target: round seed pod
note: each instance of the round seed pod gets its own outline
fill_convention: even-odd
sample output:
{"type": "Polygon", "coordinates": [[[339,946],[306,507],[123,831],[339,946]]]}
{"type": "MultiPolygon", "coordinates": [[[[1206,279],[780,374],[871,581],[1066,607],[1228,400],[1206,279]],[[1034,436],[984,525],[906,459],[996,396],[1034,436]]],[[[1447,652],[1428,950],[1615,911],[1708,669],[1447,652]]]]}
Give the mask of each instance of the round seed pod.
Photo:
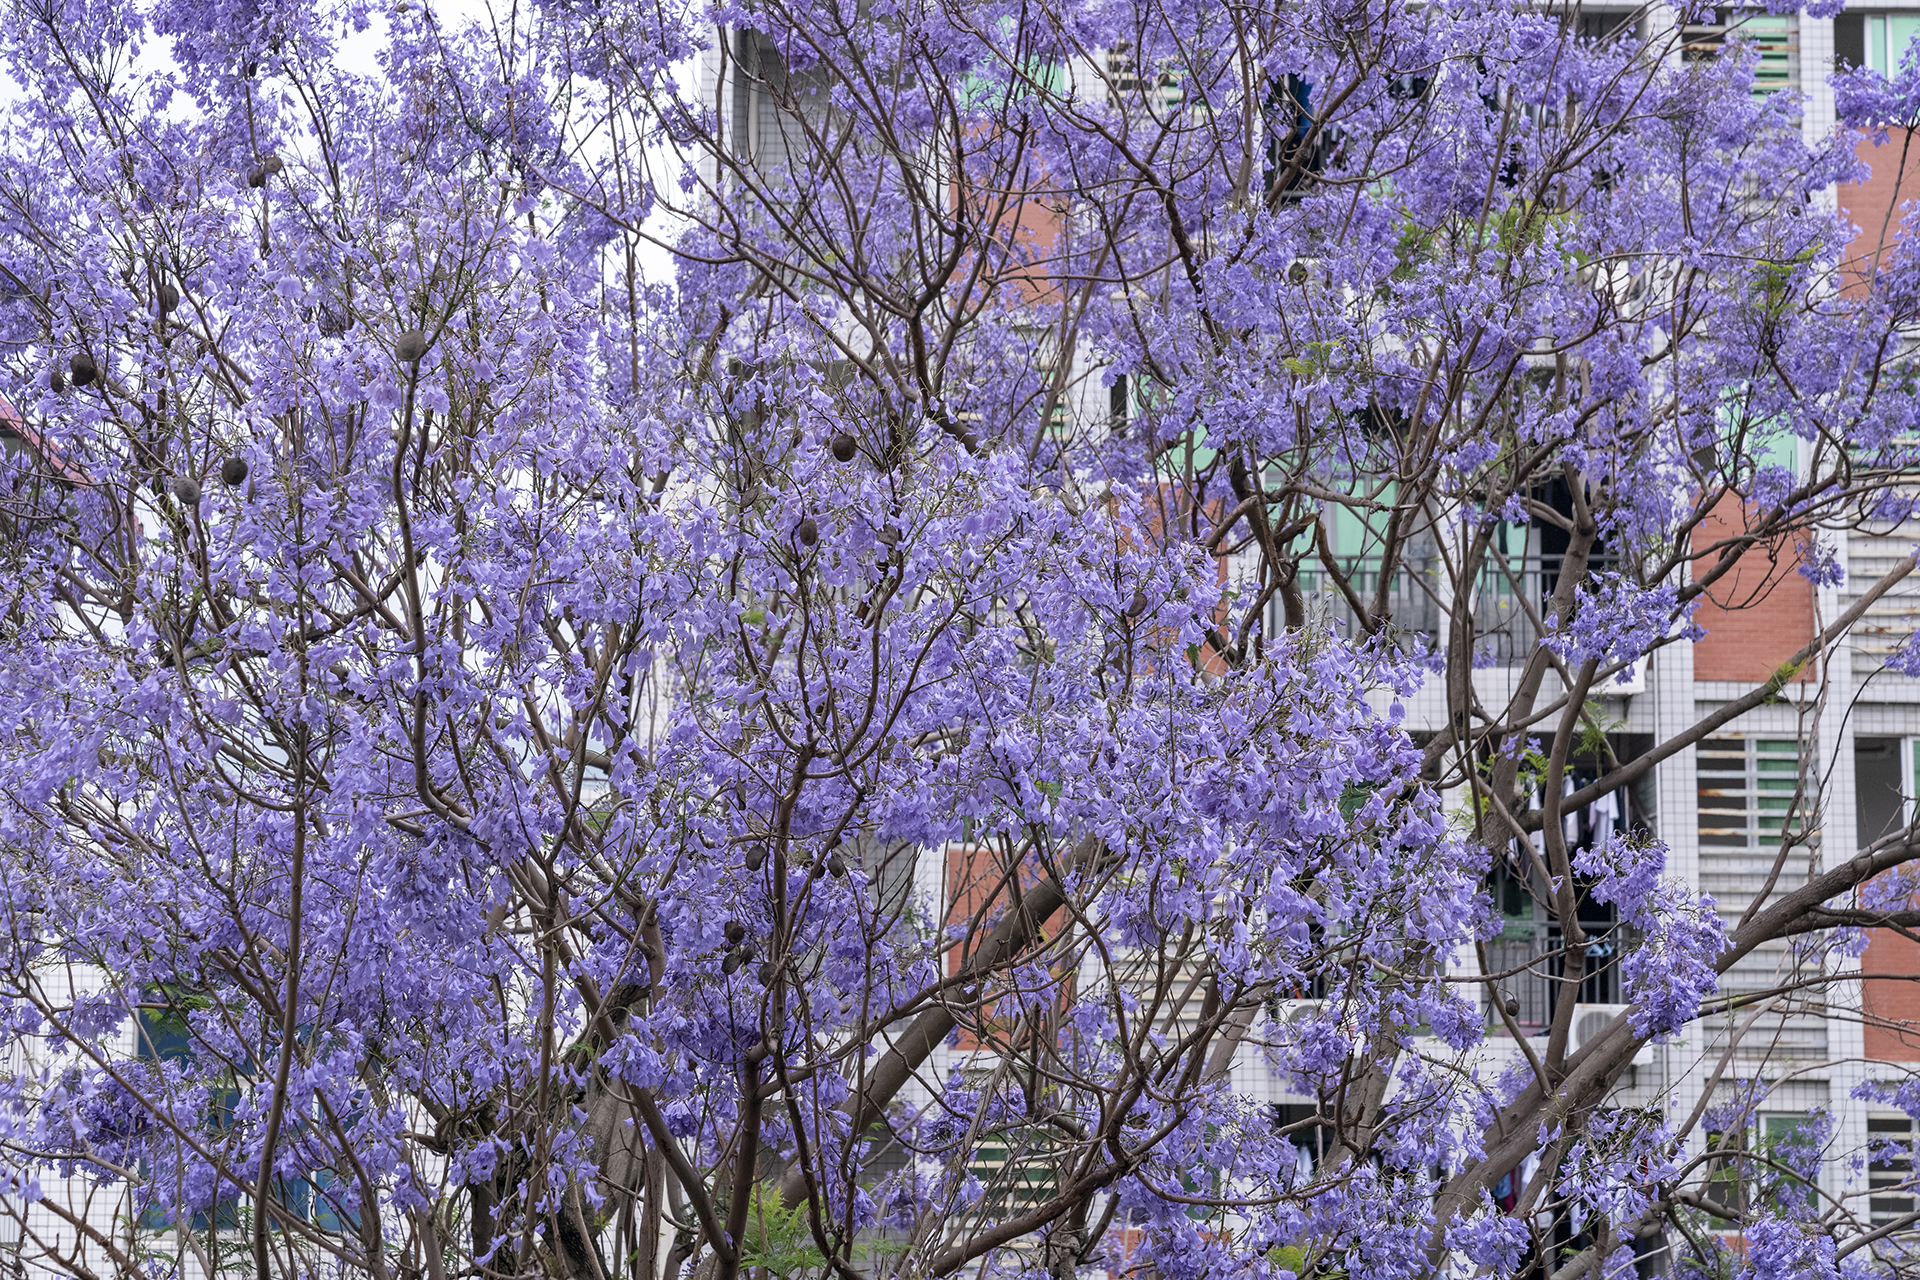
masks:
{"type": "Polygon", "coordinates": [[[277,175],[283,171],[284,165],[280,157],[271,154],[262,159],[260,167],[267,176],[277,175]]]}
{"type": "Polygon", "coordinates": [[[762,986],[771,986],[776,977],[778,972],[778,966],[770,960],[762,963],[758,971],[758,980],[762,986]]]}
{"type": "Polygon", "coordinates": [[[797,526],[796,534],[801,544],[810,547],[816,543],[818,536],[818,529],[816,521],[810,516],[802,519],[797,526]]]}
{"type": "Polygon", "coordinates": [[[398,359],[406,363],[417,363],[423,358],[426,351],[426,339],[422,330],[410,329],[401,333],[396,340],[395,353],[398,359]]]}
{"type": "Polygon", "coordinates": [[[265,183],[267,175],[263,167],[255,166],[248,172],[247,181],[249,187],[255,189],[261,188],[265,183]]]}
{"type": "Polygon", "coordinates": [[[767,854],[766,847],[762,844],[755,843],[748,846],[744,856],[744,861],[747,871],[756,872],[764,865],[767,854]]]}
{"type": "Polygon", "coordinates": [[[85,352],[73,354],[69,362],[73,383],[77,386],[86,386],[91,384],[98,375],[98,368],[93,358],[85,352]]]}
{"type": "Polygon", "coordinates": [[[1295,286],[1303,286],[1307,281],[1309,273],[1308,268],[1304,262],[1295,261],[1288,270],[1288,281],[1295,286]]]}
{"type": "Polygon", "coordinates": [[[197,480],[189,476],[178,476],[173,481],[172,488],[177,499],[185,506],[196,506],[201,496],[201,489],[197,480]]]}
{"type": "Polygon", "coordinates": [[[731,944],[738,944],[745,938],[746,932],[744,925],[737,921],[729,921],[725,927],[724,933],[727,941],[731,944]]]}
{"type": "Polygon", "coordinates": [[[1146,611],[1148,604],[1147,597],[1143,589],[1137,588],[1130,599],[1126,608],[1126,614],[1130,617],[1137,617],[1146,611]]]}
{"type": "Polygon", "coordinates": [[[239,486],[246,478],[249,470],[247,461],[243,458],[235,456],[223,460],[220,473],[223,483],[230,487],[239,486]]]}
{"type": "Polygon", "coordinates": [[[1509,1017],[1518,1017],[1521,1010],[1520,1003],[1517,998],[1509,994],[1505,997],[1503,1006],[1506,1013],[1509,1017]]]}
{"type": "Polygon", "coordinates": [[[846,875],[847,867],[844,858],[836,852],[829,855],[825,862],[826,870],[835,878],[842,878],[846,875]]]}
{"type": "Polygon", "coordinates": [[[177,287],[170,283],[162,282],[156,290],[156,309],[160,315],[167,315],[176,310],[180,302],[180,295],[177,287]]]}
{"type": "Polygon", "coordinates": [[[66,373],[57,366],[50,371],[48,382],[51,390],[57,393],[64,392],[67,388],[67,380],[66,373]]]}
{"type": "Polygon", "coordinates": [[[744,956],[738,948],[728,953],[722,964],[722,973],[728,975],[733,975],[741,967],[745,960],[744,956]]]}
{"type": "Polygon", "coordinates": [[[844,432],[840,432],[835,434],[831,441],[831,451],[836,460],[843,463],[852,461],[857,451],[857,443],[851,434],[844,432]]]}

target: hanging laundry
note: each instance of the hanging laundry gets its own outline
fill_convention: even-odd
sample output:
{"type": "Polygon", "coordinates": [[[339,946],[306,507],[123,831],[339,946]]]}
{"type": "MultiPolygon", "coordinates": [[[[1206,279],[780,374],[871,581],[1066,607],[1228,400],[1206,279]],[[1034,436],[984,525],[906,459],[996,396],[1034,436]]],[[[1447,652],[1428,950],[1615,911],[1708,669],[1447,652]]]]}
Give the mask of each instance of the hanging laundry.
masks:
{"type": "MultiPolygon", "coordinates": [[[[1580,813],[1577,808],[1565,805],[1561,821],[1563,837],[1569,849],[1578,845],[1580,831],[1580,813]]],[[[1571,796],[1575,790],[1575,779],[1571,772],[1563,773],[1562,797],[1571,796]]]]}
{"type": "Polygon", "coordinates": [[[1594,844],[1597,846],[1611,839],[1620,826],[1621,813],[1620,792],[1607,792],[1590,806],[1590,819],[1594,844]]]}

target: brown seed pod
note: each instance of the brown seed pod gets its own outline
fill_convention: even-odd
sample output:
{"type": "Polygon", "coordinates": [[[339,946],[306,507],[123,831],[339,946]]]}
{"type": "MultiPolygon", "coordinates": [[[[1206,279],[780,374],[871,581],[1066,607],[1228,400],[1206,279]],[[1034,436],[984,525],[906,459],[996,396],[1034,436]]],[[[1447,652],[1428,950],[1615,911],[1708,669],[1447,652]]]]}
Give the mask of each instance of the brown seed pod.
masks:
{"type": "Polygon", "coordinates": [[[746,958],[738,948],[728,954],[722,964],[722,973],[728,975],[732,975],[741,967],[746,958]]]}
{"type": "Polygon", "coordinates": [[[1128,603],[1126,609],[1127,617],[1138,617],[1148,609],[1148,599],[1143,589],[1137,588],[1128,603]]]}
{"type": "Polygon", "coordinates": [[[156,307],[159,314],[164,316],[170,314],[178,308],[180,301],[180,295],[177,287],[170,283],[162,282],[156,290],[156,307]]]}
{"type": "Polygon", "coordinates": [[[748,845],[744,858],[746,869],[751,872],[757,872],[764,865],[767,854],[765,845],[757,843],[748,845]]]}
{"type": "Polygon", "coordinates": [[[67,380],[66,373],[57,366],[50,371],[48,382],[51,390],[57,393],[65,392],[67,386],[67,380]]]}
{"type": "Polygon", "coordinates": [[[835,434],[831,441],[831,450],[835,459],[843,463],[852,461],[857,451],[857,443],[851,434],[844,432],[840,432],[835,434]]]}
{"type": "Polygon", "coordinates": [[[257,189],[264,186],[267,176],[263,167],[256,166],[249,171],[247,178],[249,188],[257,189]]]}
{"type": "Polygon", "coordinates": [[[1303,262],[1295,261],[1288,270],[1288,281],[1295,286],[1303,286],[1307,282],[1309,273],[1307,265],[1303,262]]]}
{"type": "Polygon", "coordinates": [[[825,862],[826,870],[835,878],[842,878],[846,875],[847,867],[844,858],[837,852],[828,856],[825,862]]]}
{"type": "Polygon", "coordinates": [[[247,461],[243,458],[236,456],[225,459],[222,464],[220,473],[223,483],[230,487],[238,486],[246,479],[249,469],[247,461]]]}
{"type": "Polygon", "coordinates": [[[260,166],[265,175],[271,176],[277,175],[283,171],[284,165],[280,157],[270,154],[263,159],[260,166]]]}
{"type": "Polygon", "coordinates": [[[77,386],[88,386],[95,380],[98,374],[98,368],[93,358],[85,352],[73,354],[69,362],[73,383],[77,386]]]}
{"type": "Polygon", "coordinates": [[[201,494],[201,489],[197,480],[188,476],[178,476],[173,481],[172,487],[175,495],[182,505],[192,507],[198,504],[201,494]]]}
{"type": "Polygon", "coordinates": [[[427,345],[424,333],[420,330],[414,329],[401,332],[395,342],[395,353],[398,359],[406,363],[417,363],[424,357],[427,345]]]}
{"type": "Polygon", "coordinates": [[[814,545],[818,538],[818,529],[816,521],[811,516],[802,518],[796,529],[796,536],[802,545],[810,547],[814,545]]]}
{"type": "Polygon", "coordinates": [[[737,921],[729,921],[725,927],[724,932],[727,941],[731,944],[739,944],[745,938],[746,932],[744,925],[737,921]]]}
{"type": "Polygon", "coordinates": [[[770,960],[762,963],[758,972],[758,980],[762,986],[771,986],[778,972],[778,966],[770,960]]]}
{"type": "Polygon", "coordinates": [[[1504,1000],[1503,1007],[1508,1017],[1518,1017],[1521,1011],[1520,1003],[1517,998],[1511,995],[1507,995],[1504,1000]]]}

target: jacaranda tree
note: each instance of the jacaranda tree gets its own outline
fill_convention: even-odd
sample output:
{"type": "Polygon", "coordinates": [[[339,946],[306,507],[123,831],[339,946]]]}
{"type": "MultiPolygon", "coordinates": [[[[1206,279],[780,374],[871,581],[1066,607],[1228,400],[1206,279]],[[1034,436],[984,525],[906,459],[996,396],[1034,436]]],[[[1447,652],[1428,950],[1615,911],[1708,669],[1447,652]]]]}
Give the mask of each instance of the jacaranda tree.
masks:
{"type": "Polygon", "coordinates": [[[1811,1197],[1791,1150],[1755,1156],[1744,1203],[1704,1199],[1703,1112],[1610,1104],[1639,1047],[1714,1006],[1717,976],[1756,948],[1791,941],[1814,990],[1867,924],[1907,925],[1908,836],[1817,864],[1786,842],[1770,892],[1735,922],[1664,875],[1659,832],[1631,826],[1576,856],[1561,833],[1566,808],[1618,791],[1820,662],[1905,563],[1744,701],[1627,751],[1596,715],[1607,683],[1692,637],[1694,605],[1749,555],[1789,550],[1816,577],[1834,529],[1904,517],[1919,392],[1904,337],[1920,317],[1920,262],[1897,240],[1862,269],[1826,193],[1854,169],[1854,131],[1911,117],[1917,86],[1857,72],[1841,94],[1851,125],[1809,147],[1791,95],[1756,98],[1750,46],[1683,59],[1675,13],[1604,32],[1505,1],[938,0],[548,3],[457,13],[411,3],[16,0],[0,23],[12,97],[0,141],[0,300],[11,425],[0,576],[0,1014],[14,1057],[0,1084],[0,1175],[24,1264],[69,1274],[667,1277],[1043,1274],[1622,1277],[1657,1239],[1673,1266],[1771,1276],[1865,1274],[1897,1261],[1860,1206],[1811,1197]],[[1583,980],[1582,901],[1612,905],[1626,1015],[1574,1048],[1564,997],[1543,1040],[1514,1037],[1489,880],[1514,854],[1564,939],[1557,979],[1583,980]],[[1546,587],[1490,613],[1514,527],[1558,537],[1546,587]],[[1409,734],[1402,705],[1439,693],[1445,727],[1409,734]],[[1473,678],[1491,660],[1519,668],[1499,701],[1473,678]],[[1309,1105],[1279,1112],[1249,1091],[1255,1075],[1309,1105]],[[1708,1208],[1745,1228],[1743,1255],[1717,1242],[1708,1208]]]}

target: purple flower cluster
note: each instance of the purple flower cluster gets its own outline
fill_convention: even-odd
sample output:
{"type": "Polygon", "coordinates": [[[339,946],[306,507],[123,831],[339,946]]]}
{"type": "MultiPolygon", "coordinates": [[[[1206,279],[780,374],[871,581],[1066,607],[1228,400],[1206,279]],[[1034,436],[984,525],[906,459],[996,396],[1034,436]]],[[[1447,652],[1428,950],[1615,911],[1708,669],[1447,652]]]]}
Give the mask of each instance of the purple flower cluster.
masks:
{"type": "Polygon", "coordinates": [[[1621,963],[1623,995],[1636,1006],[1631,1020],[1636,1034],[1644,1037],[1673,1033],[1696,1015],[1703,999],[1718,987],[1716,962],[1726,946],[1726,932],[1711,896],[1694,892],[1664,875],[1666,848],[1660,841],[1616,839],[1578,854],[1573,864],[1581,873],[1594,878],[1593,896],[1598,902],[1614,904],[1620,918],[1638,937],[1621,963]]]}

